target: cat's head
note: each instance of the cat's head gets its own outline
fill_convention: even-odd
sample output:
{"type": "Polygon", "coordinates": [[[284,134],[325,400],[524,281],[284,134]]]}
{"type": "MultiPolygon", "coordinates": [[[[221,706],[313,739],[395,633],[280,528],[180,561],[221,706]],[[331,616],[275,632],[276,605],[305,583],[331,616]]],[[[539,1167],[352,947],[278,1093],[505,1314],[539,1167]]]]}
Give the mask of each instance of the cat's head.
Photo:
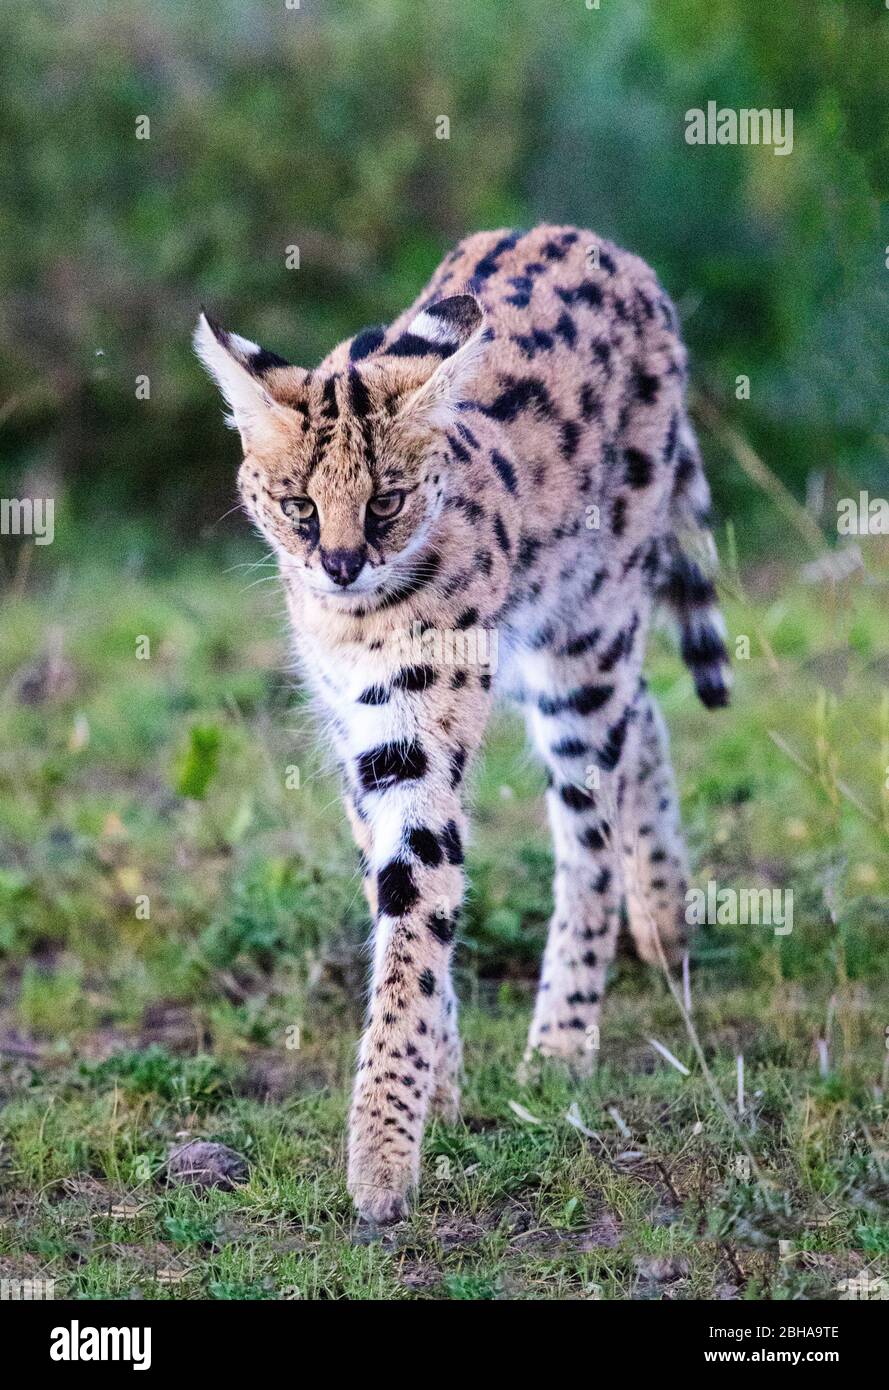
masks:
{"type": "Polygon", "coordinates": [[[275,549],[287,573],[295,572],[314,591],[348,598],[408,581],[443,501],[446,437],[475,374],[487,342],[481,307],[475,297],[463,293],[427,306],[386,350],[352,360],[344,370],[329,374],[305,371],[201,316],[195,335],[196,352],[218,384],[229,408],[228,422],[240,432],[244,453],[238,481],[245,508],[275,549]]]}

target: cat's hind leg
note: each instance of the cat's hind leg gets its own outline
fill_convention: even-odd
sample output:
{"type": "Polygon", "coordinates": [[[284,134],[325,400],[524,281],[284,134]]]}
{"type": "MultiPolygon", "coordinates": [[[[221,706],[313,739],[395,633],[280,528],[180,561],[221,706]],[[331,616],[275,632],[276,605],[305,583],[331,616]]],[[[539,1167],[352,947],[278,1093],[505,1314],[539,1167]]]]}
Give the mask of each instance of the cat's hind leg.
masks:
{"type": "Polygon", "coordinates": [[[623,809],[628,787],[628,753],[637,717],[638,657],[634,655],[641,616],[623,606],[625,618],[613,617],[611,640],[594,632],[579,633],[549,654],[535,653],[529,672],[534,692],[529,703],[528,727],[552,779],[546,796],[555,856],[554,905],[528,1043],[526,1065],[536,1056],[562,1058],[578,1072],[588,1072],[594,1064],[599,1041],[599,1015],[608,969],[616,947],[623,895],[621,840],[623,809]]]}
{"type": "Polygon", "coordinates": [[[673,966],[679,962],[687,943],[688,930],[685,916],[688,873],[686,850],[680,824],[677,792],[670,759],[667,733],[659,709],[644,684],[640,690],[638,727],[633,743],[622,824],[622,852],[628,919],[633,942],[641,958],[652,965],[673,966]]]}

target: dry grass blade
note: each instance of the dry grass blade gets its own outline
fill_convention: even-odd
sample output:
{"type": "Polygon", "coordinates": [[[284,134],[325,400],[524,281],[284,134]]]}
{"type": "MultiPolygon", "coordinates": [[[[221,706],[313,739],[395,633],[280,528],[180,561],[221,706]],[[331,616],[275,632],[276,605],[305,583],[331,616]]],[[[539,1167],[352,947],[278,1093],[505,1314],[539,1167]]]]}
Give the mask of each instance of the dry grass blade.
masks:
{"type": "Polygon", "coordinates": [[[694,398],[694,409],[710,430],[723,444],[748,477],[770,497],[812,548],[820,555],[827,547],[824,536],[810,514],[763,461],[744,437],[725,421],[711,402],[700,396],[694,398]]]}

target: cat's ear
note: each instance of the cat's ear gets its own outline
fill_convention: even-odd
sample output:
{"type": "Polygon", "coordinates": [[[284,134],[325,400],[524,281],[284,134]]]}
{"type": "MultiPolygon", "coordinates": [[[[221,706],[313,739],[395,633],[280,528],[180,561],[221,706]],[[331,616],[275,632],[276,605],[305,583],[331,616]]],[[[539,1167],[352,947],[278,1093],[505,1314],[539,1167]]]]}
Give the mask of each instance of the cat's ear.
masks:
{"type": "MultiPolygon", "coordinates": [[[[452,421],[460,401],[464,399],[478,371],[491,336],[485,325],[483,308],[472,294],[459,294],[425,307],[414,319],[401,340],[416,356],[440,356],[442,360],[425,382],[406,400],[399,413],[401,418],[435,428],[446,428],[452,421]]],[[[399,339],[392,347],[398,349],[399,339]]]]}
{"type": "Polygon", "coordinates": [[[236,334],[228,332],[202,311],[194,336],[194,350],[219,387],[230,411],[226,418],[228,424],[240,432],[245,449],[289,422],[291,411],[273,398],[267,377],[274,369],[285,368],[292,374],[299,374],[299,369],[293,368],[283,358],[236,334]]]}

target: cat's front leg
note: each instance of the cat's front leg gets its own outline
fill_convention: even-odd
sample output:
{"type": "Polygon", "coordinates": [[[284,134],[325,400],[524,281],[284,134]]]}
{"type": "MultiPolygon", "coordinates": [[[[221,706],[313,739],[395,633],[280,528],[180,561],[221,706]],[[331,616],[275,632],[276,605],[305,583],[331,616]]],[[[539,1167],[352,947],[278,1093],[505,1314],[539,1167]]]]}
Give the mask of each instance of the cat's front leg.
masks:
{"type": "Polygon", "coordinates": [[[464,819],[458,795],[466,748],[458,755],[443,745],[433,748],[419,738],[378,745],[359,757],[357,767],[363,810],[372,824],[372,864],[378,900],[368,1017],[360,1048],[350,1121],[348,1186],[362,1217],[383,1223],[405,1215],[408,1195],[418,1181],[421,1142],[426,1114],[434,1097],[437,1109],[454,1109],[459,1051],[455,1002],[449,976],[452,947],[463,890],[464,819]]]}

